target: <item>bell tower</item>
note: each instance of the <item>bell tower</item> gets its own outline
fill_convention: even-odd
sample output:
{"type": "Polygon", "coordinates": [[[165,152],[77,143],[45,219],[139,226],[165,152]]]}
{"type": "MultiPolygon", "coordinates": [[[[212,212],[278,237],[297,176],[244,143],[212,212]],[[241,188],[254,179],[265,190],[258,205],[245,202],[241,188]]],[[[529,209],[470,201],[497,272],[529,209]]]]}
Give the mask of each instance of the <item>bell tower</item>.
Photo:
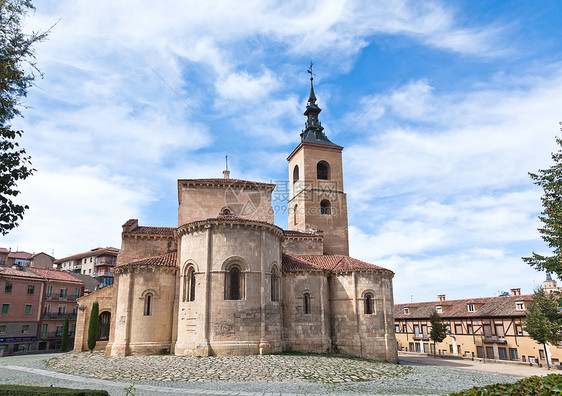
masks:
{"type": "Polygon", "coordinates": [[[313,86],[312,64],[308,71],[311,75],[310,80],[311,84],[309,98],[304,114],[307,118],[304,129],[301,133],[301,142],[287,158],[289,164],[290,198],[288,205],[288,226],[289,230],[305,232],[323,231],[324,239],[323,254],[336,254],[349,255],[347,207],[343,184],[342,153],[343,148],[331,142],[325,134],[318,116],[321,111],[317,104],[313,86]]]}

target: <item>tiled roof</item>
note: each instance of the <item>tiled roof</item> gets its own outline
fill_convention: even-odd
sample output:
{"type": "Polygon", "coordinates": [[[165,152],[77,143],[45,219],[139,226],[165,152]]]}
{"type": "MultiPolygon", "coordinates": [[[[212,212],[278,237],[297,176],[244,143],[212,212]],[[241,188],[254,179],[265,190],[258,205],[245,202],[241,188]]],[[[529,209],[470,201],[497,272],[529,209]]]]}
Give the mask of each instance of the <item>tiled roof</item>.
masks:
{"type": "Polygon", "coordinates": [[[354,270],[383,270],[391,272],[392,271],[386,269],[348,256],[342,255],[293,255],[283,254],[283,270],[287,271],[296,270],[326,270],[336,272],[354,270]]]}
{"type": "Polygon", "coordinates": [[[112,247],[108,247],[104,248],[96,248],[89,251],[58,259],[54,261],[55,264],[59,264],[68,261],[76,260],[87,257],[107,255],[111,255],[115,256],[119,253],[119,249],[112,247]]]}
{"type": "Polygon", "coordinates": [[[49,281],[64,282],[75,283],[80,284],[84,284],[84,282],[74,277],[68,273],[62,271],[43,269],[30,267],[25,269],[49,281]]]}
{"type": "Polygon", "coordinates": [[[125,264],[124,265],[132,266],[141,265],[159,266],[176,267],[177,265],[177,256],[176,252],[172,252],[163,255],[152,257],[145,258],[125,264]]]}
{"type": "Polygon", "coordinates": [[[25,259],[25,260],[29,259],[32,255],[32,254],[27,252],[19,251],[13,252],[13,251],[9,253],[8,257],[14,259],[25,259]]]}
{"type": "Polygon", "coordinates": [[[516,310],[516,302],[524,302],[526,309],[528,304],[532,299],[532,295],[518,295],[514,296],[491,297],[438,301],[403,304],[394,304],[394,315],[395,319],[428,319],[437,306],[442,306],[441,318],[447,318],[496,317],[519,316],[526,316],[526,310],[516,310]],[[474,304],[474,312],[469,312],[467,308],[468,304],[474,304]],[[404,308],[409,308],[409,314],[404,314],[404,308]]]}
{"type": "Polygon", "coordinates": [[[16,269],[9,267],[0,267],[0,276],[23,278],[31,278],[37,280],[43,280],[43,278],[42,277],[28,271],[26,267],[21,267],[21,269],[16,269]]]}
{"type": "Polygon", "coordinates": [[[174,227],[161,227],[143,226],[139,226],[134,229],[126,233],[133,234],[137,234],[164,235],[173,235],[173,233],[176,228],[174,227]]]}
{"type": "Polygon", "coordinates": [[[205,223],[210,221],[225,222],[233,221],[240,222],[257,223],[269,225],[279,228],[273,224],[266,221],[250,219],[233,215],[222,215],[217,217],[198,220],[186,224],[198,224],[205,223]]]}
{"type": "Polygon", "coordinates": [[[318,233],[307,233],[298,231],[290,230],[283,230],[285,236],[288,237],[317,237],[315,238],[323,237],[323,233],[321,231],[318,233]]]}
{"type": "Polygon", "coordinates": [[[9,249],[3,248],[0,247],[0,253],[9,253],[10,251],[9,249]]]}
{"type": "Polygon", "coordinates": [[[221,185],[226,187],[232,185],[240,185],[253,186],[263,188],[274,188],[276,184],[237,179],[211,178],[205,179],[179,179],[177,184],[194,184],[198,185],[211,184],[216,184],[221,185]]]}

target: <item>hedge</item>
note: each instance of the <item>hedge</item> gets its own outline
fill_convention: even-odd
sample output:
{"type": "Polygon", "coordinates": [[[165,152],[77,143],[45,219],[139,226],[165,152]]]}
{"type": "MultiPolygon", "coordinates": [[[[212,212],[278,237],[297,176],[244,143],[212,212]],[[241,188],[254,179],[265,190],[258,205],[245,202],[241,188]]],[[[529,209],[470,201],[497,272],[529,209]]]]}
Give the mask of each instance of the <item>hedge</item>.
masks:
{"type": "Polygon", "coordinates": [[[76,389],[52,387],[27,386],[21,385],[0,385],[0,396],[44,396],[61,395],[84,396],[109,396],[108,392],[104,390],[76,389]]]}
{"type": "Polygon", "coordinates": [[[451,394],[451,396],[478,396],[482,395],[493,396],[520,396],[547,396],[558,395],[562,396],[562,374],[551,374],[546,376],[534,376],[520,380],[512,384],[496,384],[483,387],[474,387],[470,389],[451,394]]]}

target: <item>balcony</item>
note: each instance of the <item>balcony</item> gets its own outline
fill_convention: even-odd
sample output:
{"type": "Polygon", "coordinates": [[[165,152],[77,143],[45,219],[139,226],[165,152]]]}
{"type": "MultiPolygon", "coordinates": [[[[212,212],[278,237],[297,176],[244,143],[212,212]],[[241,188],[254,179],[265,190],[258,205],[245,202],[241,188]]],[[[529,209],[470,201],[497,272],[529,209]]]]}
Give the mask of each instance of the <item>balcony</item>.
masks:
{"type": "Polygon", "coordinates": [[[413,336],[414,340],[418,340],[427,341],[429,340],[429,335],[427,334],[417,334],[413,336]]]}
{"type": "Polygon", "coordinates": [[[67,301],[74,301],[80,296],[70,295],[51,294],[47,294],[45,298],[47,299],[45,300],[67,301]]]}
{"type": "Polygon", "coordinates": [[[505,336],[500,336],[486,335],[484,338],[484,342],[487,343],[496,343],[503,344],[507,343],[505,336]]]}
{"type": "Polygon", "coordinates": [[[77,313],[56,313],[44,312],[42,316],[43,319],[66,319],[64,318],[72,319],[76,319],[77,315],[77,313]]]}

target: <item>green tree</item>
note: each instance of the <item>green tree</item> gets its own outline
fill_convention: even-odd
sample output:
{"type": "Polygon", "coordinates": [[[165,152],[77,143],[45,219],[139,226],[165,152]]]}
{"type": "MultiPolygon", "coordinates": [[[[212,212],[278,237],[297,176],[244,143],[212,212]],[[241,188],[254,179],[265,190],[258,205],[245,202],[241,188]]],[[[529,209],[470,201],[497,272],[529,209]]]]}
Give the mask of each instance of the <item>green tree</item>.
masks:
{"type": "Polygon", "coordinates": [[[562,317],[558,310],[558,300],[557,296],[550,294],[546,294],[541,288],[535,292],[532,301],[527,308],[527,313],[524,322],[524,328],[532,339],[543,345],[546,357],[547,363],[549,367],[548,358],[547,343],[555,345],[562,341],[562,317]]]}
{"type": "Polygon", "coordinates": [[[433,341],[434,351],[434,358],[436,355],[436,344],[441,342],[447,337],[446,328],[439,314],[434,310],[430,316],[430,322],[432,327],[431,329],[429,338],[433,341]]]}
{"type": "Polygon", "coordinates": [[[97,301],[95,301],[92,306],[89,323],[88,332],[88,349],[92,352],[96,345],[98,334],[99,310],[99,305],[97,301]]]}
{"type": "Polygon", "coordinates": [[[67,350],[68,344],[68,337],[69,323],[69,319],[65,317],[65,321],[63,327],[63,334],[60,349],[63,352],[67,350]]]}
{"type": "Polygon", "coordinates": [[[23,32],[22,23],[25,16],[34,9],[31,0],[0,0],[0,234],[5,235],[12,229],[17,226],[28,206],[15,203],[13,200],[20,192],[17,185],[18,181],[25,179],[33,173],[29,157],[24,149],[19,147],[17,140],[22,135],[23,131],[13,129],[10,123],[13,118],[20,115],[21,99],[27,95],[27,91],[34,81],[35,76],[34,71],[38,72],[34,60],[34,45],[46,38],[48,32],[43,32],[27,34],[23,32]]]}
{"type": "MultiPolygon", "coordinates": [[[[539,231],[542,238],[553,251],[553,255],[547,256],[533,252],[532,257],[522,257],[525,262],[536,269],[554,273],[562,280],[562,149],[560,149],[551,155],[554,163],[549,169],[539,170],[537,174],[529,173],[530,176],[534,183],[543,189],[543,195],[541,198],[543,209],[539,218],[543,224],[539,231]]],[[[562,139],[556,138],[557,144],[562,147],[562,139]]]]}

